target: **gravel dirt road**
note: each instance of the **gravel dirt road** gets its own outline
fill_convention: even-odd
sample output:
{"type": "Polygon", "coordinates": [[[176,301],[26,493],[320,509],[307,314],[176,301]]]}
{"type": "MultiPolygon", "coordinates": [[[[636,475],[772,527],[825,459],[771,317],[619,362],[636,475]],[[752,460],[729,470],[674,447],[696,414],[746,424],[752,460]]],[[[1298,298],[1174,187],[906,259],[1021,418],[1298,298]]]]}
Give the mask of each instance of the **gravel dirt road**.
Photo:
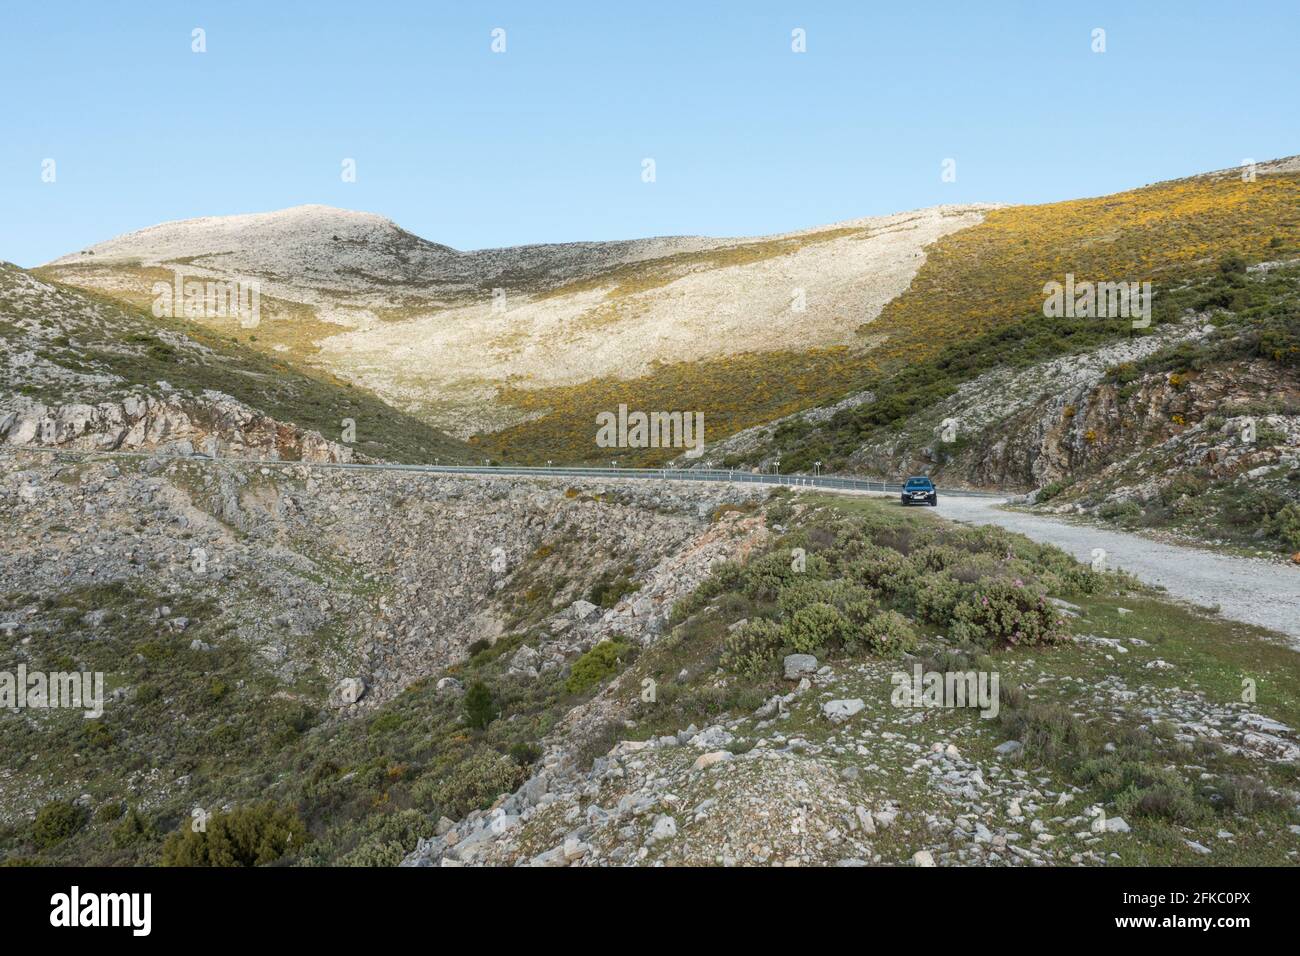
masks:
{"type": "Polygon", "coordinates": [[[1104,549],[1106,566],[1127,571],[1146,583],[1163,586],[1171,596],[1202,607],[1219,606],[1222,617],[1261,626],[1287,635],[1300,650],[1300,568],[1259,559],[1220,555],[1208,551],[1157,542],[1137,535],[1086,526],[1000,509],[1001,499],[941,497],[938,513],[956,521],[974,524],[994,524],[1037,541],[1054,544],[1083,561],[1093,562],[1095,549],[1104,549]]]}

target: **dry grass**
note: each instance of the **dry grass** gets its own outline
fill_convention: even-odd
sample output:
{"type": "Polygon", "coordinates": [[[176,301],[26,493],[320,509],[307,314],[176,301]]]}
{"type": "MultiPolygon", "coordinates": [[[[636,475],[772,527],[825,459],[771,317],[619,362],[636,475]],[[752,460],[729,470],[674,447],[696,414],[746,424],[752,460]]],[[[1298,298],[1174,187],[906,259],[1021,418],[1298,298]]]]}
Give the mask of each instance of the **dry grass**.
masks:
{"type": "Polygon", "coordinates": [[[800,352],[746,353],[718,360],[661,365],[652,374],[638,379],[595,379],[579,385],[535,390],[504,389],[498,399],[516,409],[541,416],[490,435],[477,437],[472,443],[503,460],[522,463],[542,463],[549,459],[568,462],[607,462],[613,458],[627,466],[655,466],[681,454],[681,449],[607,449],[596,446],[596,412],[615,411],[621,402],[631,410],[704,412],[706,441],[821,403],[844,392],[861,373],[861,356],[845,347],[800,352]]]}

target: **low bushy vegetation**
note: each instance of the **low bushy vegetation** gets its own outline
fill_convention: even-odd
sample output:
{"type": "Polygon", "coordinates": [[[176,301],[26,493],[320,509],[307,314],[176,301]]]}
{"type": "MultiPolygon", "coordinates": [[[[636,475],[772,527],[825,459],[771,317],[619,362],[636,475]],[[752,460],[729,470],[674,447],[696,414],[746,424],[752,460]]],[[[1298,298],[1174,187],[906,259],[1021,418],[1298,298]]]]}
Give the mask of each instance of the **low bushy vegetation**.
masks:
{"type": "Polygon", "coordinates": [[[580,694],[601,683],[618,671],[632,652],[632,647],[624,640],[616,638],[598,643],[574,662],[565,686],[569,693],[580,694]]]}
{"type": "Polygon", "coordinates": [[[307,841],[306,830],[295,809],[278,806],[271,801],[213,814],[200,825],[193,824],[169,835],[163,846],[161,863],[165,866],[249,867],[274,863],[289,853],[298,851],[307,841]]]}
{"type": "MultiPolygon", "coordinates": [[[[585,766],[619,739],[673,734],[753,711],[790,686],[780,679],[781,657],[802,648],[833,664],[877,655],[934,669],[992,669],[1053,654],[1066,669],[1079,651],[1051,643],[1065,628],[1044,596],[1107,598],[1133,584],[1117,574],[1098,574],[1060,551],[995,528],[963,528],[879,502],[851,502],[778,494],[767,507],[769,528],[779,513],[784,530],[744,563],[724,563],[674,609],[667,632],[645,647],[614,638],[535,676],[510,671],[517,649],[541,642],[531,599],[522,602],[506,633],[448,671],[466,691],[439,690],[433,674],[361,717],[342,720],[304,703],[276,699],[277,686],[256,666],[256,651],[229,637],[208,653],[189,652],[188,640],[215,638],[214,609],[173,594],[164,598],[195,621],[183,637],[158,635],[148,615],[163,597],[130,583],[49,597],[5,596],[5,611],[41,600],[71,626],[47,636],[48,653],[74,655],[77,666],[108,669],[127,691],[126,701],[95,722],[74,714],[37,732],[23,719],[1,714],[0,756],[8,767],[25,766],[38,751],[48,773],[78,773],[78,789],[0,832],[0,853],[10,865],[65,863],[204,865],[395,865],[438,823],[488,808],[521,785],[542,753],[541,744],[576,704],[602,691],[632,708],[584,736],[576,758],[585,766]],[[136,803],[127,780],[160,756],[179,774],[164,799],[136,803]],[[91,608],[112,609],[99,641],[74,641],[75,623],[91,608]],[[209,808],[206,831],[192,829],[194,807],[209,808]],[[129,667],[113,661],[114,647],[128,647],[129,667]],[[88,792],[91,802],[64,802],[88,792]],[[182,721],[173,702],[186,700],[182,721]]],[[[1181,826],[1211,814],[1276,812],[1274,790],[1231,764],[1221,764],[1231,782],[1203,794],[1155,771],[1172,762],[1176,737],[1163,735],[1157,748],[1081,720],[1064,704],[1033,700],[1030,692],[1003,684],[1003,717],[1033,766],[1052,766],[1147,826],[1181,826]]],[[[525,573],[509,587],[530,591],[541,583],[525,573]]],[[[310,681],[299,692],[312,701],[310,681]]]]}
{"type": "Polygon", "coordinates": [[[725,669],[750,680],[774,673],[781,658],[789,653],[898,655],[915,649],[922,634],[938,631],[958,643],[992,649],[1057,643],[1068,636],[1063,620],[1047,595],[1093,593],[1127,583],[1116,576],[1096,573],[1056,548],[1034,544],[994,528],[966,529],[882,518],[842,517],[828,510],[782,538],[774,548],[743,565],[721,564],[691,597],[679,603],[672,620],[679,622],[699,621],[711,614],[740,618],[727,626],[719,662],[725,669]]]}

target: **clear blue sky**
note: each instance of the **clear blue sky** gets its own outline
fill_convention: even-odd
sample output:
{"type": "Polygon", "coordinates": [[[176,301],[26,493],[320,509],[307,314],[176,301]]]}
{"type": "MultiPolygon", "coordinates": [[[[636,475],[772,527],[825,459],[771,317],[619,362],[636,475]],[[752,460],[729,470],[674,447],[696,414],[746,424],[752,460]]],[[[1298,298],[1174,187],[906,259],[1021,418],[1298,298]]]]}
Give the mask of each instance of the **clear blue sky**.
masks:
{"type": "Polygon", "coordinates": [[[1282,2],[828,2],[433,2],[73,2],[6,4],[0,44],[0,257],[29,267],[117,234],[172,219],[268,210],[312,202],[378,212],[421,236],[461,248],[671,234],[754,235],[952,201],[1038,202],[1103,193],[1196,172],[1300,152],[1300,2],[1282,2]],[[791,29],[806,29],[808,52],[791,53],[791,29]],[[957,182],[940,182],[941,160],[957,159],[957,182]],[[506,29],[507,52],[490,52],[492,28],[506,29]],[[194,27],[206,29],[207,53],[190,52],[194,27]],[[1106,29],[1106,53],[1090,51],[1094,27],[1106,29]],[[357,182],[342,183],[340,163],[356,159],[357,182]],[[657,182],[640,181],[645,157],[657,161],[657,182]],[[42,160],[55,159],[57,182],[41,182],[42,160]]]}

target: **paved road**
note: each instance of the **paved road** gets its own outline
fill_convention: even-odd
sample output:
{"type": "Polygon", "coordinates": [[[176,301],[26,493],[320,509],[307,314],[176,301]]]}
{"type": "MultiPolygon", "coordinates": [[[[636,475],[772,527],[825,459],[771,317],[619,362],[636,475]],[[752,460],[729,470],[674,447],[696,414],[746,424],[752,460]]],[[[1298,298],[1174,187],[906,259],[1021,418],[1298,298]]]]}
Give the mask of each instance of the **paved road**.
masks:
{"type": "Polygon", "coordinates": [[[1104,549],[1107,567],[1124,569],[1148,584],[1164,586],[1172,596],[1203,607],[1219,606],[1222,617],[1265,627],[1290,636],[1300,649],[1300,568],[1259,559],[1221,555],[1204,550],[1155,542],[1145,537],[1000,509],[1001,499],[950,496],[942,497],[938,511],[948,518],[967,523],[997,525],[1039,541],[1056,545],[1089,564],[1094,559],[1094,549],[1104,549]]]}
{"type": "MultiPolygon", "coordinates": [[[[304,466],[315,469],[396,471],[454,475],[497,477],[502,476],[617,479],[632,480],[674,480],[755,484],[859,492],[898,493],[903,485],[875,480],[796,474],[757,474],[745,471],[716,469],[627,468],[489,465],[424,465],[383,463],[377,464],[277,461],[237,458],[214,459],[202,454],[187,456],[172,456],[177,461],[196,463],[233,462],[253,466],[304,466]]],[[[96,451],[68,450],[38,446],[0,444],[0,451],[30,452],[68,458],[91,458],[112,457],[140,459],[158,457],[148,452],[96,451]]],[[[997,494],[978,491],[948,490],[945,495],[998,498],[997,494]]]]}

